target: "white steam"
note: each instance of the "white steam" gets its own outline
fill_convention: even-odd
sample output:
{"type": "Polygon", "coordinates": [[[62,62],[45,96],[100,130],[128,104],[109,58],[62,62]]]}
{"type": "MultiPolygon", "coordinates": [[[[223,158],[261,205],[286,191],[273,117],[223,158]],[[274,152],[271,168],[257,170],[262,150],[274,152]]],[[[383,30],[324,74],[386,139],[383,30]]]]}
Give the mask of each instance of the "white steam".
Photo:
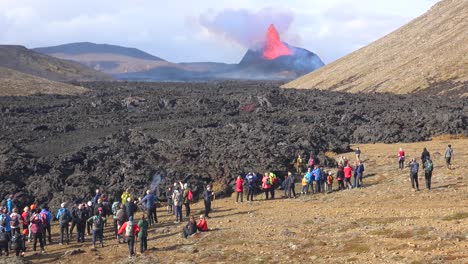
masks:
{"type": "Polygon", "coordinates": [[[150,185],[150,189],[151,193],[155,193],[156,191],[156,196],[159,197],[159,184],[160,184],[162,180],[162,176],[158,174],[155,174],[153,177],[152,181],[150,185]]]}
{"type": "Polygon", "coordinates": [[[247,48],[252,48],[257,47],[264,42],[267,30],[270,24],[274,24],[280,35],[287,33],[294,19],[294,13],[288,9],[265,8],[255,12],[245,9],[226,9],[217,13],[207,12],[199,17],[199,23],[210,32],[225,39],[236,42],[247,48]]]}

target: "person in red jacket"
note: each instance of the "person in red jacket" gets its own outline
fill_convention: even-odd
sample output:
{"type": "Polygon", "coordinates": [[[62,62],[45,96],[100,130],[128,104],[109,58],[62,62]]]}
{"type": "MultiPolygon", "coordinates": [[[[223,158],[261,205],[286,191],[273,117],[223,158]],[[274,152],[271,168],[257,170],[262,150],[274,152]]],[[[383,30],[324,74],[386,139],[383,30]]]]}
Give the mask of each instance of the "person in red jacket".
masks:
{"type": "Polygon", "coordinates": [[[345,184],[348,189],[351,189],[352,187],[351,181],[352,173],[353,170],[351,166],[350,167],[348,162],[345,167],[343,169],[345,180],[345,184]]]}
{"type": "Polygon", "coordinates": [[[244,181],[240,175],[239,175],[236,180],[236,195],[237,193],[236,199],[236,203],[238,203],[239,199],[239,195],[240,197],[241,203],[243,203],[243,187],[244,181]]]}
{"type": "Polygon", "coordinates": [[[200,232],[204,232],[208,231],[208,227],[206,219],[205,219],[204,215],[200,215],[199,219],[200,219],[198,223],[197,224],[197,228],[200,232]]]}
{"type": "Polygon", "coordinates": [[[269,198],[269,194],[271,186],[269,179],[269,174],[270,173],[266,172],[263,177],[262,180],[262,188],[264,191],[266,196],[266,200],[270,199],[269,198]]]}
{"type": "Polygon", "coordinates": [[[135,255],[134,251],[135,239],[136,235],[140,232],[140,228],[137,224],[133,222],[133,216],[130,216],[128,221],[123,224],[120,228],[118,232],[119,236],[120,235],[125,231],[125,238],[127,242],[129,250],[129,258],[130,258],[135,255]]]}
{"type": "Polygon", "coordinates": [[[401,147],[399,150],[398,156],[399,164],[399,169],[402,170],[404,169],[405,153],[401,147]]]}

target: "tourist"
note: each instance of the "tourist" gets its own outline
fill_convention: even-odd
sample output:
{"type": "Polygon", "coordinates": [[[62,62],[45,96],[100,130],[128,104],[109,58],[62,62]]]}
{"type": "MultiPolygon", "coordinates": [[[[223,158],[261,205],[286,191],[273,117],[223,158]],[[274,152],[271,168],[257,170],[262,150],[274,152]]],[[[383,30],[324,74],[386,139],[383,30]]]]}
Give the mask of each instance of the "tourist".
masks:
{"type": "Polygon", "coordinates": [[[23,231],[23,233],[25,229],[26,230],[28,231],[25,235],[29,235],[29,234],[30,217],[31,217],[30,211],[28,206],[26,206],[26,208],[25,206],[21,215],[22,225],[23,231]]]}
{"type": "Polygon", "coordinates": [[[95,208],[98,203],[98,200],[101,199],[102,194],[100,190],[101,189],[96,189],[95,193],[96,193],[93,199],[93,205],[95,205],[95,208]]]}
{"type": "Polygon", "coordinates": [[[398,153],[399,169],[402,170],[404,169],[405,155],[405,153],[402,148],[400,148],[398,153]]]}
{"type": "Polygon", "coordinates": [[[270,193],[269,189],[272,187],[269,180],[269,176],[268,172],[266,172],[263,177],[262,180],[262,188],[265,193],[265,197],[267,201],[269,198],[269,193],[270,193]]]}
{"type": "Polygon", "coordinates": [[[190,216],[190,218],[186,226],[183,228],[182,233],[182,237],[185,238],[186,238],[191,235],[196,233],[197,231],[197,226],[193,216],[190,216]]]}
{"type": "Polygon", "coordinates": [[[316,193],[320,193],[321,191],[321,182],[320,184],[322,174],[320,169],[318,165],[315,165],[314,168],[313,172],[312,170],[313,177],[316,183],[316,193]]]}
{"type": "Polygon", "coordinates": [[[154,193],[153,195],[149,189],[148,191],[147,189],[146,194],[141,201],[141,202],[145,207],[148,221],[150,226],[156,223],[157,221],[157,219],[153,219],[154,213],[153,215],[153,210],[157,209],[155,207],[155,205],[156,199],[154,195],[154,193]]]}
{"type": "Polygon", "coordinates": [[[125,205],[128,200],[128,198],[133,199],[133,197],[130,193],[130,189],[128,188],[122,193],[121,198],[122,204],[124,204],[125,205]]]}
{"type": "MultiPolygon", "coordinates": [[[[85,207],[86,214],[87,218],[92,217],[94,215],[94,211],[92,205],[92,201],[88,201],[85,207]]],[[[92,227],[92,223],[87,221],[86,222],[86,227],[87,235],[89,236],[91,235],[92,227]]]]}
{"type": "Polygon", "coordinates": [[[204,215],[206,218],[210,218],[209,215],[209,214],[211,210],[211,206],[212,202],[215,198],[215,194],[210,185],[207,185],[206,189],[203,194],[204,200],[204,206],[205,208],[204,215]]]}
{"type": "MultiPolygon", "coordinates": [[[[34,254],[37,254],[36,250],[37,248],[37,242],[39,241],[40,246],[41,250],[41,253],[45,253],[45,250],[43,242],[43,236],[42,238],[43,232],[43,224],[40,218],[40,214],[35,211],[35,207],[34,205],[34,210],[30,219],[31,224],[30,227],[30,231],[32,235],[33,239],[33,250],[34,254]]],[[[33,208],[33,206],[30,207],[33,208]]]]}
{"type": "Polygon", "coordinates": [[[172,214],[173,212],[173,205],[174,207],[172,196],[173,192],[171,187],[168,187],[166,191],[167,208],[167,213],[172,214]]]}
{"type": "Polygon", "coordinates": [[[277,186],[278,182],[278,180],[276,174],[272,172],[269,173],[269,178],[270,188],[269,188],[271,196],[271,199],[274,199],[275,197],[275,190],[277,186]]]}
{"type": "Polygon", "coordinates": [[[201,232],[205,232],[208,231],[208,227],[206,219],[203,215],[200,215],[199,218],[199,222],[197,224],[197,230],[201,232]]]}
{"type": "Polygon", "coordinates": [[[138,209],[136,204],[133,201],[131,197],[127,197],[127,201],[125,205],[126,213],[127,217],[133,216],[134,214],[137,210],[138,209]]]}
{"type": "Polygon", "coordinates": [[[43,207],[40,213],[40,217],[43,223],[43,235],[44,245],[46,245],[46,236],[49,243],[52,243],[51,234],[51,228],[52,214],[49,209],[48,206],[43,206],[43,207]],[[48,232],[48,237],[47,235],[48,232]]]}
{"type": "Polygon", "coordinates": [[[0,223],[5,223],[4,229],[10,234],[11,234],[11,218],[9,214],[8,213],[6,208],[2,208],[0,214],[0,223]]]}
{"type": "MultiPolygon", "coordinates": [[[[21,216],[18,212],[18,210],[16,207],[12,209],[12,213],[10,215],[10,219],[11,235],[19,234],[22,232],[20,231],[21,225],[21,216]]],[[[50,232],[49,233],[50,235],[50,232]]]]}
{"type": "Polygon", "coordinates": [[[182,208],[183,198],[179,188],[180,188],[179,186],[175,186],[174,191],[173,189],[173,194],[172,198],[174,203],[175,214],[176,220],[174,223],[178,224],[182,222],[182,208]]]}
{"type": "Polygon", "coordinates": [[[14,205],[13,198],[14,198],[13,194],[10,194],[6,202],[6,207],[8,215],[9,214],[11,214],[14,207],[14,205]]]}
{"type": "Polygon", "coordinates": [[[306,172],[305,177],[307,181],[308,186],[307,188],[307,192],[305,193],[308,193],[309,187],[310,185],[310,189],[312,193],[314,193],[313,182],[313,177],[314,177],[312,173],[312,168],[309,167],[307,173],[306,172]]]}
{"type": "Polygon", "coordinates": [[[78,243],[84,243],[85,231],[86,225],[86,221],[88,217],[84,204],[79,204],[76,211],[75,216],[75,221],[77,229],[77,234],[76,239],[78,243]]]}
{"type": "Polygon", "coordinates": [[[340,166],[338,166],[337,173],[336,172],[336,177],[338,184],[338,190],[343,190],[345,189],[344,182],[344,172],[342,167],[340,166]]]}
{"type": "Polygon", "coordinates": [[[361,151],[359,147],[357,147],[355,151],[356,161],[360,161],[360,159],[361,151]]]}
{"type": "MultiPolygon", "coordinates": [[[[21,234],[22,233],[18,233],[14,235],[13,235],[11,239],[11,249],[15,251],[16,258],[20,256],[20,253],[22,257],[24,257],[26,249],[26,244],[25,246],[26,240],[25,235],[21,234]]],[[[25,232],[26,234],[28,233],[26,232],[25,232]]]]}
{"type": "Polygon", "coordinates": [[[430,159],[430,154],[426,147],[423,150],[422,154],[421,155],[421,161],[424,169],[424,165],[426,161],[426,160],[430,159]]]}
{"type": "Polygon", "coordinates": [[[243,194],[244,180],[243,180],[241,175],[238,175],[235,183],[236,189],[235,187],[236,195],[236,203],[240,202],[239,201],[239,196],[240,198],[241,203],[243,203],[243,194]]]}
{"type": "Polygon", "coordinates": [[[307,194],[308,192],[308,181],[306,176],[308,175],[306,174],[305,174],[302,179],[301,182],[302,187],[301,192],[301,194],[307,194]]]}
{"type": "Polygon", "coordinates": [[[147,220],[146,219],[144,214],[141,214],[141,218],[139,222],[138,221],[138,226],[140,230],[138,233],[138,237],[140,241],[140,253],[144,253],[147,249],[148,229],[149,224],[147,220]]]}
{"type": "Polygon", "coordinates": [[[104,248],[103,240],[103,236],[104,224],[106,221],[106,217],[105,219],[102,215],[102,210],[104,209],[100,208],[102,209],[98,209],[98,211],[95,215],[90,217],[86,222],[92,224],[92,245],[93,249],[97,248],[95,247],[97,239],[99,239],[102,248],[103,246],[104,248]]]}
{"type": "Polygon", "coordinates": [[[287,177],[285,186],[287,191],[286,194],[287,197],[290,198],[294,198],[296,197],[295,188],[295,178],[292,172],[288,172],[288,176],[287,177]]]}
{"type": "MultiPolygon", "coordinates": [[[[193,194],[190,187],[189,187],[188,183],[184,183],[183,186],[183,191],[182,196],[183,200],[183,204],[185,208],[186,214],[187,219],[190,215],[191,210],[190,205],[193,194]]],[[[181,181],[180,184],[182,185],[181,181]]]]}
{"type": "Polygon", "coordinates": [[[446,165],[448,169],[452,169],[451,161],[453,160],[453,150],[451,146],[451,144],[449,144],[445,151],[445,155],[446,165]]]}
{"type": "Polygon", "coordinates": [[[326,179],[327,187],[327,193],[331,193],[332,192],[333,178],[331,171],[330,173],[329,171],[326,179]]]}
{"type": "Polygon", "coordinates": [[[419,169],[419,165],[414,157],[410,163],[409,162],[410,170],[410,176],[411,180],[412,188],[417,190],[418,191],[419,191],[418,174],[419,169]]]}
{"type": "Polygon", "coordinates": [[[64,235],[66,235],[66,241],[68,245],[69,243],[69,223],[72,219],[72,216],[70,212],[66,207],[66,203],[62,203],[60,208],[55,218],[59,220],[60,231],[60,235],[59,244],[62,245],[64,240],[64,235]]]}
{"type": "Polygon", "coordinates": [[[121,243],[120,237],[118,233],[118,231],[122,225],[126,222],[128,218],[127,219],[125,207],[123,204],[120,204],[120,207],[116,214],[117,222],[117,231],[116,236],[118,243],[121,243]]]}
{"type": "Polygon", "coordinates": [[[352,173],[353,169],[352,168],[349,164],[350,163],[346,163],[345,167],[343,168],[344,176],[344,177],[346,188],[351,189],[352,187],[351,181],[352,173]]]}
{"type": "Polygon", "coordinates": [[[112,204],[111,209],[113,221],[114,231],[114,236],[117,237],[118,235],[118,226],[117,213],[120,208],[121,202],[120,204],[120,199],[117,195],[114,199],[114,201],[112,204]]]}
{"type": "Polygon", "coordinates": [[[128,247],[129,251],[129,258],[133,257],[135,255],[134,251],[135,239],[136,235],[140,232],[140,229],[138,225],[133,222],[133,216],[130,216],[128,221],[123,224],[120,228],[118,233],[119,235],[121,234],[125,231],[124,237],[127,242],[128,247]]]}
{"type": "Polygon", "coordinates": [[[253,201],[253,196],[257,187],[257,184],[258,178],[256,174],[252,172],[249,172],[246,176],[247,186],[248,188],[247,201],[253,201]]]}
{"type": "Polygon", "coordinates": [[[2,220],[0,226],[0,256],[2,256],[2,252],[5,251],[5,254],[8,258],[9,254],[9,245],[11,238],[11,232],[6,230],[6,225],[7,225],[6,221],[2,220]]]}
{"type": "Polygon", "coordinates": [[[356,167],[356,173],[354,181],[354,187],[357,188],[362,187],[362,183],[364,170],[364,166],[362,162],[360,161],[358,161],[356,167]]]}
{"type": "Polygon", "coordinates": [[[426,160],[426,163],[424,167],[425,177],[425,181],[427,190],[431,191],[431,181],[433,169],[433,162],[431,159],[427,159],[429,160],[426,160]]]}

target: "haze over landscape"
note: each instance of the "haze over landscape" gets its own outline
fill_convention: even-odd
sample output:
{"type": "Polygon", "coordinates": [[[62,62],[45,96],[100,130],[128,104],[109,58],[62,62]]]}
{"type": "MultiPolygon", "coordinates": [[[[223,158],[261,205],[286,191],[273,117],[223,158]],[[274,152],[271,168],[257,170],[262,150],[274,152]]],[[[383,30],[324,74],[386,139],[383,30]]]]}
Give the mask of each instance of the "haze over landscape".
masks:
{"type": "Polygon", "coordinates": [[[358,1],[335,0],[323,1],[226,1],[157,1],[141,0],[66,1],[0,0],[0,264],[7,263],[377,263],[467,263],[468,255],[468,113],[468,0],[358,1]]]}

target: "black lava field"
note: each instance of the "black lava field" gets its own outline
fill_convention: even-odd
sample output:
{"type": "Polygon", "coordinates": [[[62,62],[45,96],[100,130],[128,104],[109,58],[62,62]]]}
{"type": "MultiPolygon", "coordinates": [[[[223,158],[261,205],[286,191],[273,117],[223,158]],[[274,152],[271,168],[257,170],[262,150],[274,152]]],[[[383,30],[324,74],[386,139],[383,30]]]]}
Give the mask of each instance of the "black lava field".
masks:
{"type": "Polygon", "coordinates": [[[127,187],[140,196],[160,174],[163,180],[160,189],[177,180],[191,182],[196,194],[207,182],[230,183],[237,174],[251,171],[262,172],[269,170],[283,172],[292,168],[292,159],[299,153],[315,153],[323,164],[329,162],[324,155],[325,151],[341,152],[348,151],[351,143],[385,142],[390,143],[429,140],[432,136],[451,133],[468,135],[468,100],[453,98],[380,94],[352,94],[305,90],[285,90],[278,88],[281,83],[228,81],[204,83],[128,83],[124,82],[104,83],[100,82],[80,84],[94,91],[81,97],[41,95],[26,97],[0,97],[1,132],[0,137],[0,201],[13,192],[17,201],[23,205],[32,202],[49,203],[53,208],[63,201],[71,201],[83,198],[89,199],[97,187],[103,188],[111,197],[127,187]]]}

